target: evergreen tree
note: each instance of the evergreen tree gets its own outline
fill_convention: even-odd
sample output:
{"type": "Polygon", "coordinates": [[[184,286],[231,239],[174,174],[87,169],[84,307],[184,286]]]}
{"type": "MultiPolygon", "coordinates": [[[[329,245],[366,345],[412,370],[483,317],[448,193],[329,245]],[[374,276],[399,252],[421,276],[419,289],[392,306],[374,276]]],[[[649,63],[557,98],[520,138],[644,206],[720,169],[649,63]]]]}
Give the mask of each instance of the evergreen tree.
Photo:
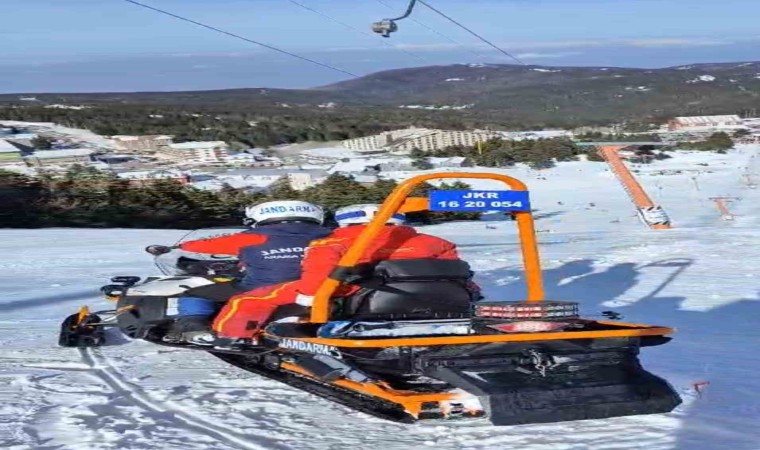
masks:
{"type": "Polygon", "coordinates": [[[35,149],[47,150],[52,148],[53,142],[50,138],[43,136],[36,136],[35,138],[31,139],[31,143],[35,149]]]}
{"type": "Polygon", "coordinates": [[[44,199],[44,192],[40,181],[14,172],[0,170],[0,227],[14,227],[45,226],[40,220],[39,203],[44,199]]]}
{"type": "Polygon", "coordinates": [[[328,209],[334,210],[340,207],[352,204],[368,203],[368,190],[364,186],[357,182],[351,177],[335,173],[331,175],[322,183],[316,186],[308,188],[301,193],[303,199],[319,205],[328,209]]]}

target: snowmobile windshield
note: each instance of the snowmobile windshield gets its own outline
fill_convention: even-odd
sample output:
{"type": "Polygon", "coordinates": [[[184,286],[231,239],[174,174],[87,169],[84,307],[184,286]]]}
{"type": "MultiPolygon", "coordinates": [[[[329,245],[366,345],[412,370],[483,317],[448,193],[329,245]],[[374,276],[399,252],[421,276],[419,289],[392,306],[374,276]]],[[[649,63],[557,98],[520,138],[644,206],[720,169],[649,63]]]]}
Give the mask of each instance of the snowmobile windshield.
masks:
{"type": "MultiPolygon", "coordinates": [[[[163,275],[203,275],[213,273],[220,275],[227,274],[236,271],[238,260],[236,255],[214,255],[191,252],[177,248],[173,248],[170,252],[158,255],[154,259],[156,265],[163,275]]],[[[173,247],[177,247],[183,243],[196,240],[208,239],[238,233],[244,231],[249,227],[240,226],[232,227],[205,228],[191,231],[174,243],[173,247]]]]}

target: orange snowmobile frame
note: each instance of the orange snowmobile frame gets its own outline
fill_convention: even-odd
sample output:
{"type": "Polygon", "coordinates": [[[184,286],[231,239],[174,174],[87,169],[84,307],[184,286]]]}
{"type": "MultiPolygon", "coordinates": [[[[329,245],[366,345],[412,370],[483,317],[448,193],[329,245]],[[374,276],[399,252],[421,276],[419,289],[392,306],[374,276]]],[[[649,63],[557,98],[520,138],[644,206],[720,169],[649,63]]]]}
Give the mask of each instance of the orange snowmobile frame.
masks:
{"type": "MultiPolygon", "coordinates": [[[[628,338],[648,336],[661,336],[673,333],[673,328],[629,323],[598,321],[587,321],[610,326],[609,330],[497,334],[460,336],[352,339],[309,337],[286,337],[291,339],[341,348],[423,347],[430,346],[582,339],[617,338],[628,338]]],[[[519,180],[505,175],[486,173],[453,172],[444,174],[436,173],[416,176],[401,183],[388,197],[376,215],[339,262],[334,274],[348,270],[354,266],[391,216],[396,213],[429,210],[428,198],[408,197],[414,189],[428,180],[443,179],[489,179],[504,182],[511,190],[528,191],[527,186],[519,180]]],[[[468,397],[467,393],[459,392],[420,393],[413,391],[395,389],[383,382],[358,382],[340,378],[331,384],[368,396],[382,399],[397,404],[412,417],[417,418],[427,405],[438,404],[443,411],[451,404],[468,397]]],[[[540,302],[544,300],[541,269],[532,213],[528,211],[515,211],[526,278],[528,302],[540,302]]],[[[323,282],[315,295],[309,323],[325,323],[329,321],[331,309],[331,297],[342,282],[338,279],[330,277],[323,282]]],[[[282,363],[282,369],[309,377],[308,371],[294,363],[282,363]]],[[[465,415],[477,416],[482,415],[483,411],[465,411],[465,415]]],[[[271,338],[278,339],[285,337],[267,334],[271,338]]]]}
{"type": "MultiPolygon", "coordinates": [[[[365,339],[359,340],[315,338],[304,339],[312,342],[343,347],[366,347],[415,346],[544,340],[647,336],[671,334],[673,329],[666,327],[655,327],[632,323],[610,322],[616,326],[625,329],[613,330],[542,333],[538,335],[534,333],[518,333],[503,335],[440,337],[434,338],[384,339],[365,339]]],[[[429,180],[442,179],[489,179],[503,182],[513,190],[528,191],[527,186],[519,180],[506,175],[487,173],[453,172],[451,173],[434,173],[417,176],[404,181],[390,194],[376,215],[339,262],[335,272],[349,270],[357,263],[372,241],[378,234],[389,218],[398,212],[408,212],[429,209],[428,198],[408,197],[414,189],[429,180]]],[[[544,300],[544,294],[541,269],[533,218],[531,211],[515,211],[527,287],[527,302],[540,302],[544,300]]],[[[315,296],[310,317],[310,323],[325,323],[329,320],[330,310],[330,299],[341,283],[339,279],[329,278],[322,283],[315,296]]]]}

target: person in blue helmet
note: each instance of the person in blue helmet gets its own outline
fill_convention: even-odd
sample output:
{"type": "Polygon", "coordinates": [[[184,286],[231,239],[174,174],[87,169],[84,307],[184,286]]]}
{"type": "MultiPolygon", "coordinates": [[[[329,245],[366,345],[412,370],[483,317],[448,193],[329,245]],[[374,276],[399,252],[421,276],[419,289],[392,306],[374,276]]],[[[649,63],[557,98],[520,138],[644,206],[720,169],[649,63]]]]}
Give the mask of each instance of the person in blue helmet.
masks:
{"type": "Polygon", "coordinates": [[[246,208],[246,217],[253,221],[252,228],[241,233],[181,243],[180,249],[194,253],[236,255],[244,272],[241,280],[204,286],[189,290],[178,301],[179,318],[175,321],[175,325],[167,340],[184,341],[200,344],[213,343],[213,335],[209,332],[212,319],[227,300],[236,294],[261,287],[299,279],[301,272],[301,263],[306,248],[312,240],[320,239],[330,234],[331,230],[322,226],[324,215],[322,207],[303,201],[287,200],[268,202],[246,208]]]}

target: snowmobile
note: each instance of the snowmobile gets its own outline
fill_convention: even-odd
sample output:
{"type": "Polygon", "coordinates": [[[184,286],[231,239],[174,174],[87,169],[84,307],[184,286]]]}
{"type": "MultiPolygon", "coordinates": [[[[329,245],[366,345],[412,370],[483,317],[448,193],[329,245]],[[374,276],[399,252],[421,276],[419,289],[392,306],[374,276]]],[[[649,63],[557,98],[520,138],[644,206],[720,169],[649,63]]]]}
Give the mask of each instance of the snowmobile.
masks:
{"type": "Polygon", "coordinates": [[[107,319],[93,319],[81,311],[66,320],[62,345],[87,346],[104,344],[102,339],[87,339],[102,326],[115,326],[128,336],[158,344],[205,351],[241,369],[278,381],[384,419],[409,423],[420,420],[486,418],[495,425],[554,422],[670,412],[682,401],[668,382],[643,369],[637,357],[641,348],[668,343],[672,328],[621,322],[611,313],[608,321],[580,317],[577,303],[544,300],[540,264],[527,187],[521,181],[505,175],[482,173],[434,173],[415,177],[401,183],[388,197],[379,212],[319,288],[311,308],[295,312],[290,304],[277,311],[269,324],[245,338],[206,345],[166,342],[163,338],[172,321],[171,304],[189,288],[234,277],[235,261],[229,257],[198,259],[184,255],[172,260],[181,273],[163,277],[117,277],[103,292],[118,303],[107,319]],[[516,217],[527,286],[525,301],[511,302],[480,298],[472,288],[470,267],[466,262],[423,259],[383,261],[373,266],[356,264],[365,250],[394,212],[428,211],[508,211],[516,217]],[[503,182],[509,189],[489,191],[430,191],[427,198],[409,197],[415,188],[432,179],[489,179],[503,182]],[[350,297],[337,298],[332,294],[343,284],[357,285],[361,289],[350,297]]]}

